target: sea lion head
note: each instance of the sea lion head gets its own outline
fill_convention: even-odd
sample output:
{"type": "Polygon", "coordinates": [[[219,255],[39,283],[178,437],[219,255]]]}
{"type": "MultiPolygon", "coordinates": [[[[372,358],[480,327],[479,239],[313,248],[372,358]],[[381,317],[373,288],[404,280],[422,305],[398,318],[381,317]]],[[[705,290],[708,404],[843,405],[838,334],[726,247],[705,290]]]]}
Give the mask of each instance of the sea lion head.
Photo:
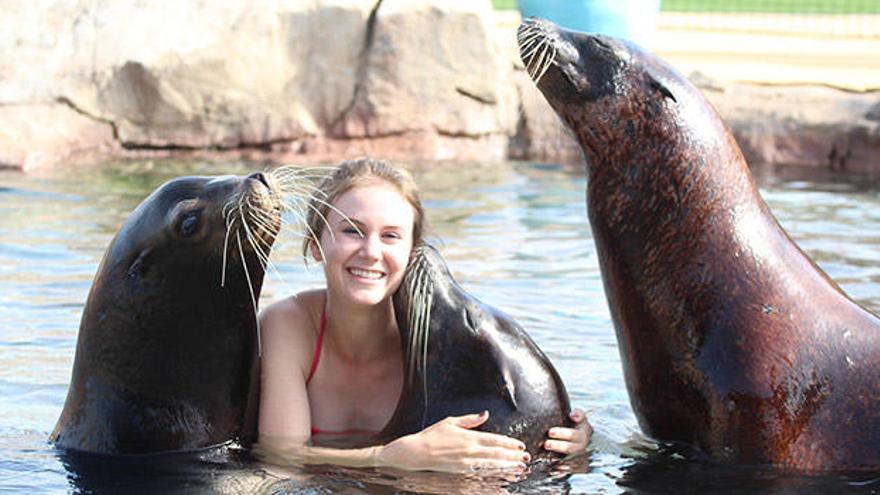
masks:
{"type": "Polygon", "coordinates": [[[520,54],[527,71],[554,110],[574,134],[584,151],[589,167],[603,167],[610,163],[630,162],[653,158],[666,147],[674,147],[681,134],[676,131],[679,126],[697,127],[704,106],[702,98],[693,99],[688,96],[699,92],[668,64],[633,43],[613,37],[566,30],[542,19],[529,18],[523,21],[518,31],[520,54]]]}
{"type": "Polygon", "coordinates": [[[258,173],[243,177],[185,177],[174,179],[160,186],[130,214],[107,250],[94,279],[82,317],[68,398],[52,438],[60,448],[106,454],[135,454],[199,449],[240,438],[251,425],[244,425],[246,408],[254,406],[254,369],[259,344],[257,305],[269,252],[281,225],[281,200],[274,176],[258,173]]]}
{"type": "MultiPolygon", "coordinates": [[[[135,209],[122,227],[111,245],[104,269],[115,275],[126,273],[128,279],[159,282],[163,277],[172,276],[176,265],[187,265],[191,271],[199,266],[210,266],[225,255],[227,263],[240,265],[243,257],[259,251],[267,254],[280,227],[280,202],[270,183],[269,176],[258,172],[247,177],[226,176],[218,177],[182,177],[171,180],[158,188],[135,209]]],[[[220,270],[214,270],[213,279],[220,284],[223,274],[220,270]]]]}
{"type": "Polygon", "coordinates": [[[401,334],[406,371],[406,395],[411,406],[406,412],[416,417],[407,418],[399,406],[398,411],[412,430],[418,430],[448,416],[490,411],[490,418],[480,429],[520,438],[533,455],[546,454],[541,447],[549,427],[566,424],[569,407],[568,397],[560,378],[546,357],[514,319],[470,295],[456,282],[439,251],[424,243],[414,249],[401,288],[394,294],[394,308],[401,334]]]}
{"type": "Polygon", "coordinates": [[[513,320],[506,318],[498,318],[479,301],[472,297],[457,283],[439,252],[432,246],[424,244],[414,249],[400,289],[395,293],[394,302],[402,339],[407,347],[405,353],[408,381],[417,381],[423,376],[429,353],[439,356],[475,351],[482,347],[489,348],[494,335],[506,331],[513,320]]]}

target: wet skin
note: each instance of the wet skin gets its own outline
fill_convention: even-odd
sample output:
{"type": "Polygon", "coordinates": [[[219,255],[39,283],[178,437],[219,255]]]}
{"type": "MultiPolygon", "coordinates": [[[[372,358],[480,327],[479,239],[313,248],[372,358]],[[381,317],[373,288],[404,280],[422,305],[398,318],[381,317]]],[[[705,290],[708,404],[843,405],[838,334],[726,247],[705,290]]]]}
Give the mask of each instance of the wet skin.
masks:
{"type": "Polygon", "coordinates": [[[880,323],[874,315],[856,304],[792,242],[762,199],[732,134],[700,92],[665,62],[634,45],[613,38],[566,31],[546,21],[526,20],[520,28],[521,39],[544,43],[557,54],[549,67],[530,56],[524,61],[535,75],[546,69],[537,86],[583,148],[588,176],[587,206],[632,405],[644,432],[660,440],[690,443],[721,461],[770,464],[801,471],[880,470],[880,323]]]}
{"type": "Polygon", "coordinates": [[[131,213],[107,250],[93,282],[82,317],[71,381],[65,406],[50,439],[59,448],[70,451],[117,455],[191,451],[246,438],[254,432],[256,419],[257,323],[255,314],[264,272],[245,230],[235,227],[227,242],[227,220],[223,211],[229,201],[244,196],[252,206],[235,212],[234,224],[258,209],[266,218],[263,229],[251,224],[250,231],[267,256],[280,224],[280,210],[263,173],[245,177],[183,177],[162,185],[131,213]],[[227,250],[224,271],[224,246],[227,250]]]}
{"type": "Polygon", "coordinates": [[[416,365],[407,377],[397,410],[380,436],[394,438],[418,431],[449,416],[456,416],[489,410],[489,420],[479,429],[514,437],[522,441],[533,458],[553,458],[559,456],[542,448],[550,428],[563,425],[571,427],[569,400],[564,385],[550,362],[521,327],[513,319],[470,295],[456,283],[439,253],[429,245],[416,248],[400,289],[394,295],[395,313],[400,330],[405,364],[420,359],[424,365],[416,365]],[[427,320],[427,354],[421,354],[422,344],[410,345],[414,338],[414,314],[425,302],[416,294],[431,291],[430,314],[427,320]]]}

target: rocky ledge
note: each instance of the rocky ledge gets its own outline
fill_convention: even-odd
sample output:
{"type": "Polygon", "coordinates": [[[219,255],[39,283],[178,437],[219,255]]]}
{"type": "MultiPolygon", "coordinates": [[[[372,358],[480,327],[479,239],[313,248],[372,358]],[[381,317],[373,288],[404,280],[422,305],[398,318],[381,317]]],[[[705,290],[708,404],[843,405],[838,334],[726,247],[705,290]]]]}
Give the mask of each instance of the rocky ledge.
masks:
{"type": "MultiPolygon", "coordinates": [[[[0,25],[0,166],[27,170],[71,162],[142,153],[196,151],[267,154],[280,161],[334,160],[364,154],[409,160],[515,160],[578,161],[581,155],[516,60],[513,31],[499,27],[489,0],[339,0],[226,2],[217,0],[171,4],[165,2],[73,0],[9,1],[0,25]]],[[[699,76],[696,81],[724,116],[751,161],[800,164],[858,171],[880,169],[880,92],[852,93],[825,87],[772,87],[748,85],[719,85],[699,76]]]]}

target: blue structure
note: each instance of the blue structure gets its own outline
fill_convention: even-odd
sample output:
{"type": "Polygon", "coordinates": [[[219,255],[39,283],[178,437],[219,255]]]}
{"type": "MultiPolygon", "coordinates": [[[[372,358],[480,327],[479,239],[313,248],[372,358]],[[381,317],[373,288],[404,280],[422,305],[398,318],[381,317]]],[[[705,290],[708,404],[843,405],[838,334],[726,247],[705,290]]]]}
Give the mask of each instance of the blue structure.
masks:
{"type": "Polygon", "coordinates": [[[568,29],[604,34],[631,40],[645,47],[650,47],[655,29],[660,6],[660,0],[518,0],[519,9],[523,17],[535,16],[547,19],[568,29]]]}

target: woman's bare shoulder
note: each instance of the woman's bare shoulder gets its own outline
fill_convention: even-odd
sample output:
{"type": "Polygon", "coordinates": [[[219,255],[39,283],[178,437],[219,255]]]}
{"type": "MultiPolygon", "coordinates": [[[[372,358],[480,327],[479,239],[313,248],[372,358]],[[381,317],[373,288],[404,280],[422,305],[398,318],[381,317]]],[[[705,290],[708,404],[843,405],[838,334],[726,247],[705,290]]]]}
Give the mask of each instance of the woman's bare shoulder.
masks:
{"type": "Polygon", "coordinates": [[[282,349],[309,357],[315,343],[324,296],[324,290],[312,290],[302,292],[277,301],[261,311],[260,317],[262,338],[265,347],[264,351],[274,352],[282,349]]]}

